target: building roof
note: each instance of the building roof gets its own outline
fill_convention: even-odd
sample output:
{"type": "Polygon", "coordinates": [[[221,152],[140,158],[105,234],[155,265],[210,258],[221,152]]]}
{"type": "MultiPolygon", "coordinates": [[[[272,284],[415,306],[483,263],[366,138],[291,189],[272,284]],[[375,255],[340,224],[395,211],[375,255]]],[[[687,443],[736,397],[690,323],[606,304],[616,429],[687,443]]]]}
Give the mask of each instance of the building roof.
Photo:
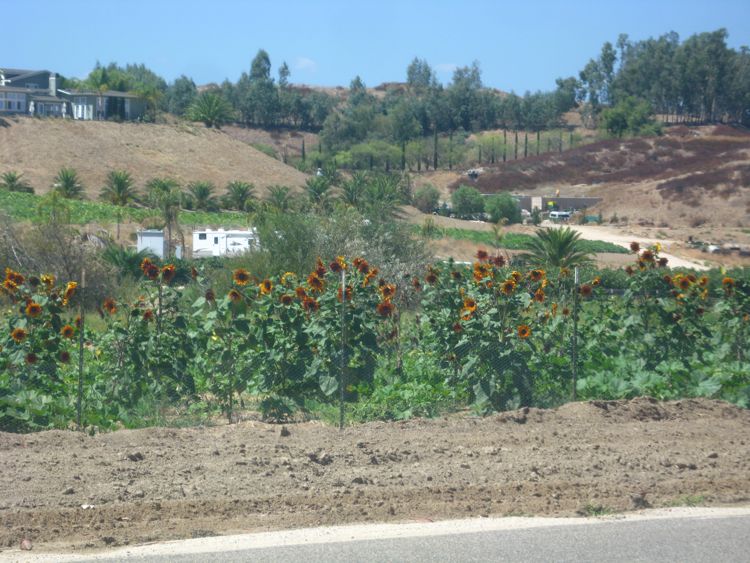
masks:
{"type": "Polygon", "coordinates": [[[12,80],[25,77],[29,75],[41,74],[45,73],[47,74],[51,74],[51,72],[46,70],[39,70],[17,69],[8,68],[4,67],[0,67],[0,68],[7,79],[12,80]]]}
{"type": "Polygon", "coordinates": [[[66,100],[57,97],[46,95],[32,95],[30,100],[37,102],[49,102],[64,103],[66,100]]]}
{"type": "Polygon", "coordinates": [[[99,92],[99,91],[86,90],[82,91],[78,90],[60,90],[68,95],[75,96],[80,96],[97,97],[101,96],[106,97],[110,97],[129,98],[136,99],[141,97],[138,95],[126,92],[112,91],[99,92]]]}
{"type": "Polygon", "coordinates": [[[0,86],[0,92],[10,92],[29,93],[33,93],[35,92],[46,91],[41,89],[31,89],[22,87],[6,86],[0,86]]]}

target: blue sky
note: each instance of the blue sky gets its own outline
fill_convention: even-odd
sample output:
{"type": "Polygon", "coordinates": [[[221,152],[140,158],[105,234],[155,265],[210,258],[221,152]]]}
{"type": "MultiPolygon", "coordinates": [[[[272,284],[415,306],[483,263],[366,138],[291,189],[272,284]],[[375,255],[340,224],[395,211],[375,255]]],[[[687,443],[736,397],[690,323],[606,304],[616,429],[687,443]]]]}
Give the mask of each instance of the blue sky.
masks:
{"type": "Polygon", "coordinates": [[[447,84],[454,68],[479,60],[484,84],[507,91],[550,90],[556,77],[576,75],[590,58],[597,56],[603,41],[615,42],[619,33],[627,33],[634,41],[675,30],[683,39],[694,33],[726,27],[731,48],[750,44],[750,0],[657,0],[587,1],[422,0],[318,1],[313,0],[255,1],[225,0],[80,0],[23,2],[19,0],[0,0],[0,23],[4,47],[0,52],[0,67],[54,70],[66,76],[85,77],[96,62],[143,63],[169,81],[184,73],[200,84],[238,79],[260,47],[269,52],[275,73],[282,60],[289,64],[292,82],[321,85],[347,85],[358,73],[368,86],[405,79],[406,67],[415,55],[428,61],[447,84]]]}

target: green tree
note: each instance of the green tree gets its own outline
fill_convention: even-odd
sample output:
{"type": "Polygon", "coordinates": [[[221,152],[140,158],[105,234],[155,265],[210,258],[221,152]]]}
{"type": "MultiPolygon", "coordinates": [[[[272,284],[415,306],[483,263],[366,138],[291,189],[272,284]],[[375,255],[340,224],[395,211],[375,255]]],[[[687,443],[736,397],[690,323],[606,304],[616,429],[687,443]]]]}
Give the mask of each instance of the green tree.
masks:
{"type": "Polygon", "coordinates": [[[149,204],[160,212],[161,217],[164,221],[167,232],[168,251],[171,255],[173,229],[177,227],[179,217],[181,198],[182,194],[179,183],[175,180],[170,178],[156,178],[149,181],[146,186],[147,192],[147,200],[149,204]]]}
{"type": "Polygon", "coordinates": [[[255,186],[250,183],[242,181],[232,181],[227,184],[227,192],[224,197],[224,207],[231,209],[235,209],[239,211],[248,211],[252,208],[255,197],[255,186]]]}
{"type": "Polygon", "coordinates": [[[67,199],[83,199],[84,188],[75,170],[69,167],[62,167],[54,178],[53,189],[63,197],[67,199]]]}
{"type": "Polygon", "coordinates": [[[100,193],[100,199],[118,207],[117,212],[116,240],[120,240],[121,207],[126,206],[136,200],[137,196],[137,192],[134,187],[134,182],[131,175],[126,170],[111,170],[107,175],[105,184],[100,193]]]}
{"type": "Polygon", "coordinates": [[[34,193],[34,190],[29,183],[23,179],[23,174],[15,171],[10,171],[3,173],[0,177],[0,189],[4,189],[9,191],[30,193],[34,193]]]}
{"type": "Polygon", "coordinates": [[[330,192],[331,184],[327,178],[323,176],[314,176],[307,179],[305,185],[308,198],[311,204],[317,207],[326,208],[330,205],[331,194],[330,192]]]}
{"type": "Polygon", "coordinates": [[[168,88],[165,95],[166,105],[167,111],[175,115],[181,116],[186,114],[198,95],[196,86],[192,79],[184,75],[180,75],[168,88]]]}
{"type": "Polygon", "coordinates": [[[452,203],[453,213],[459,217],[466,217],[484,212],[484,200],[482,194],[475,188],[468,186],[459,186],[452,195],[451,199],[452,203]]]}
{"type": "Polygon", "coordinates": [[[502,219],[506,219],[508,223],[512,224],[521,222],[521,214],[519,205],[517,200],[508,193],[504,192],[486,198],[484,209],[490,216],[490,221],[495,224],[502,219]]]}
{"type": "Polygon", "coordinates": [[[208,211],[216,211],[219,207],[217,199],[215,195],[215,187],[211,182],[205,181],[198,181],[188,184],[187,189],[192,201],[194,209],[208,211]]]}
{"type": "Polygon", "coordinates": [[[226,123],[231,119],[232,115],[231,107],[221,95],[211,92],[205,92],[198,96],[189,108],[188,117],[193,121],[200,121],[204,123],[206,127],[220,129],[222,124],[226,123]]]}
{"type": "Polygon", "coordinates": [[[601,115],[601,125],[608,133],[621,138],[624,134],[639,135],[653,134],[659,132],[659,128],[655,122],[651,117],[651,108],[648,102],[629,96],[623,99],[613,107],[604,110],[601,115]]]}
{"type": "Polygon", "coordinates": [[[532,267],[550,268],[569,268],[591,264],[591,255],[581,249],[580,234],[568,227],[560,228],[551,228],[539,230],[530,242],[529,252],[523,255],[532,267]]]}
{"type": "Polygon", "coordinates": [[[430,184],[423,185],[415,191],[413,199],[414,206],[424,213],[431,213],[439,206],[440,192],[436,187],[430,184]]]}
{"type": "Polygon", "coordinates": [[[270,207],[278,211],[287,211],[291,209],[292,203],[291,189],[287,186],[273,185],[268,188],[267,202],[270,207]]]}
{"type": "Polygon", "coordinates": [[[367,187],[368,179],[367,175],[364,172],[356,171],[349,180],[344,181],[342,184],[342,199],[348,204],[356,208],[359,208],[363,201],[365,192],[367,187]]]}

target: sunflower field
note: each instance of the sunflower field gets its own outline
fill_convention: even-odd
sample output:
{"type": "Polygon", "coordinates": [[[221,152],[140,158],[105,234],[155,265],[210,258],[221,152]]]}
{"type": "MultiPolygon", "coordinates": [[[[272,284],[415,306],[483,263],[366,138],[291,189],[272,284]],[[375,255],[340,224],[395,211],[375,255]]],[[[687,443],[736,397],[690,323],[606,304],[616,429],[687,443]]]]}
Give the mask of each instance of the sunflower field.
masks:
{"type": "Polygon", "coordinates": [[[268,419],[282,420],[301,412],[330,412],[338,405],[354,419],[430,416],[446,410],[470,407],[479,413],[528,406],[551,407],[572,399],[611,399],[647,395],[662,399],[699,396],[720,398],[750,407],[750,361],[746,347],[750,324],[750,285],[745,271],[705,276],[671,270],[656,248],[641,249],[633,243],[634,264],[625,269],[625,289],[609,290],[595,272],[583,280],[567,269],[518,271],[506,265],[502,256],[479,251],[473,266],[437,262],[410,279],[387,280],[363,258],[318,260],[314,271],[259,279],[244,268],[236,268],[223,289],[194,266],[186,284],[173,265],[143,260],[137,298],[125,301],[113,296],[102,301],[95,322],[79,306],[86,285],[81,280],[63,281],[6,270],[2,288],[4,306],[0,336],[0,430],[23,431],[49,427],[138,425],[159,406],[223,413],[231,421],[251,403],[268,419]]]}

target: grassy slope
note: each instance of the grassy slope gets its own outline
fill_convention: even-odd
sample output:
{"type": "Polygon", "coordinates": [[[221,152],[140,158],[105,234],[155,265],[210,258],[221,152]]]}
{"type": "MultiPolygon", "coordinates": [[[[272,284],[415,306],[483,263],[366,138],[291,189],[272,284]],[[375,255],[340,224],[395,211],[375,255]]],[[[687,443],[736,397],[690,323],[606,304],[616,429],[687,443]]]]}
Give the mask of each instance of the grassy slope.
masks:
{"type": "Polygon", "coordinates": [[[22,173],[40,195],[48,191],[55,175],[62,166],[71,166],[78,171],[89,198],[96,199],[109,169],[125,169],[132,174],[139,189],[151,178],[169,176],[185,184],[192,181],[205,180],[213,182],[221,192],[226,183],[233,180],[242,180],[254,183],[259,188],[260,196],[266,186],[278,184],[294,187],[303,187],[306,176],[297,170],[220,131],[208,129],[198,124],[158,125],[128,123],[92,122],[21,117],[6,120],[8,126],[0,128],[0,172],[14,170],[22,173]]]}

